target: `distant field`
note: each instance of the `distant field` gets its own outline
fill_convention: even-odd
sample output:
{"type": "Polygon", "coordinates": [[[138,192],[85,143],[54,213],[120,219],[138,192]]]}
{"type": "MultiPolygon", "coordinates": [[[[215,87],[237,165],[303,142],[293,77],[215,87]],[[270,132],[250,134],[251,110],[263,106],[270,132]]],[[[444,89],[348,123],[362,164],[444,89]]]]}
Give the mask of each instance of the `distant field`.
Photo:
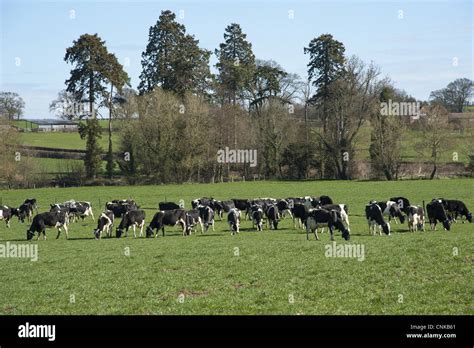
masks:
{"type": "MultiPolygon", "coordinates": [[[[82,140],[77,132],[70,132],[66,133],[60,132],[41,132],[35,133],[32,132],[28,133],[21,133],[21,140],[24,145],[33,146],[37,146],[55,148],[74,149],[85,150],[85,140],[82,140]]],[[[108,147],[108,137],[106,133],[103,133],[99,143],[105,152],[108,147]]],[[[113,134],[112,140],[117,146],[119,139],[118,134],[113,134]]]]}
{"type": "MultiPolygon", "coordinates": [[[[0,203],[17,207],[26,197],[37,197],[41,211],[47,210],[50,203],[73,199],[91,201],[96,218],[107,200],[119,198],[133,198],[146,210],[148,225],[160,200],[176,201],[183,199],[189,208],[191,198],[210,196],[220,199],[266,197],[282,197],[329,194],[337,202],[348,203],[351,223],[351,241],[345,242],[338,231],[335,235],[336,245],[357,244],[365,248],[364,259],[326,257],[326,248],[331,246],[328,233],[320,234],[320,241],[307,241],[304,231],[294,229],[289,219],[283,220],[278,231],[255,232],[250,221],[243,221],[240,235],[231,236],[226,222],[216,221],[216,231],[183,237],[178,228],[166,228],[166,236],[154,239],[134,238],[130,232],[128,238],[93,240],[92,231],[97,222],[90,219],[70,225],[70,239],[66,240],[64,234],[55,240],[56,231],[47,230],[47,240],[32,241],[38,245],[39,260],[35,262],[23,259],[1,258],[0,313],[7,314],[474,314],[472,299],[474,292],[474,246],[472,242],[473,224],[456,223],[450,233],[442,230],[408,233],[406,225],[391,225],[394,231],[391,236],[369,236],[363,208],[370,199],[386,199],[394,195],[406,196],[416,205],[435,197],[459,198],[474,210],[474,179],[446,179],[431,181],[372,182],[325,181],[309,182],[260,182],[119,187],[93,187],[0,191],[0,203]]],[[[25,242],[27,225],[21,225],[15,219],[10,230],[0,223],[0,242],[25,242]]]]}

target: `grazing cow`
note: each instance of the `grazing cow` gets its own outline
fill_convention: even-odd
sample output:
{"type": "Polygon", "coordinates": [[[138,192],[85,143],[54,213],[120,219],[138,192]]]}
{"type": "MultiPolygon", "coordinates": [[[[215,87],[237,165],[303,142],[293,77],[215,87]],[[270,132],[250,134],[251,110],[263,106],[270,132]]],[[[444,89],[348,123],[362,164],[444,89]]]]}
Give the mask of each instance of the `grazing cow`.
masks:
{"type": "Polygon", "coordinates": [[[214,228],[214,213],[213,209],[209,206],[207,206],[199,205],[197,208],[199,211],[201,219],[205,229],[205,232],[207,232],[209,228],[209,226],[212,226],[212,230],[215,231],[214,228]]]}
{"type": "Polygon", "coordinates": [[[47,212],[39,214],[34,217],[30,227],[27,231],[27,240],[31,240],[36,232],[38,233],[37,239],[39,239],[42,232],[45,240],[46,236],[45,232],[46,228],[58,228],[58,233],[56,239],[58,239],[61,232],[61,228],[64,228],[66,235],[66,239],[68,239],[68,230],[69,218],[67,212],[58,210],[54,212],[47,212]]]}
{"type": "Polygon", "coordinates": [[[186,219],[185,223],[186,223],[187,234],[190,235],[193,230],[195,231],[195,227],[196,225],[200,225],[201,229],[201,235],[203,232],[203,226],[202,221],[199,210],[197,209],[193,209],[186,212],[186,219]]]}
{"type": "Polygon", "coordinates": [[[303,203],[295,203],[293,207],[291,210],[293,217],[293,222],[294,228],[296,228],[296,224],[295,222],[297,219],[299,228],[303,228],[306,222],[307,217],[309,210],[303,203]]]}
{"type": "Polygon", "coordinates": [[[407,215],[409,214],[409,211],[410,203],[408,199],[404,197],[393,197],[389,200],[392,201],[396,202],[401,211],[407,215]]]}
{"type": "Polygon", "coordinates": [[[129,227],[133,227],[134,238],[136,238],[136,227],[140,228],[139,236],[142,237],[143,233],[143,229],[145,222],[145,212],[142,210],[132,210],[127,212],[126,212],[116,230],[116,237],[120,239],[125,229],[125,235],[127,238],[129,227]]]}
{"type": "Polygon", "coordinates": [[[6,206],[0,206],[0,220],[4,220],[6,224],[7,228],[10,228],[10,221],[13,216],[19,216],[19,213],[17,208],[10,208],[6,206]]]}
{"type": "Polygon", "coordinates": [[[327,205],[334,204],[332,198],[326,195],[322,195],[324,196],[320,196],[318,200],[319,200],[319,204],[322,206],[327,205]]]}
{"type": "Polygon", "coordinates": [[[383,217],[383,213],[381,207],[377,203],[373,201],[367,205],[366,205],[365,209],[366,217],[368,222],[369,228],[369,234],[376,236],[376,229],[379,225],[379,235],[381,235],[381,229],[386,235],[390,235],[390,224],[385,221],[383,217]]]}
{"type": "Polygon", "coordinates": [[[18,220],[22,223],[24,223],[25,219],[29,221],[27,222],[31,222],[33,214],[34,207],[33,206],[31,203],[27,202],[20,205],[20,206],[18,209],[18,220]]]}
{"type": "Polygon", "coordinates": [[[114,217],[122,217],[126,212],[139,209],[139,207],[134,200],[113,200],[109,202],[107,202],[105,206],[106,210],[110,210],[114,213],[114,217]]]}
{"type": "Polygon", "coordinates": [[[184,208],[180,206],[180,205],[173,202],[161,202],[158,204],[160,212],[161,211],[165,211],[172,210],[181,209],[184,208]]]}
{"type": "Polygon", "coordinates": [[[102,233],[104,233],[110,238],[112,234],[112,229],[114,221],[114,215],[112,211],[108,210],[105,211],[100,214],[97,227],[93,232],[94,234],[96,239],[101,239],[102,233]]]}
{"type": "Polygon", "coordinates": [[[240,220],[241,214],[240,210],[236,208],[232,208],[229,212],[227,218],[227,220],[231,230],[231,235],[238,234],[239,232],[240,224],[240,220]]]}
{"type": "Polygon", "coordinates": [[[426,207],[428,219],[430,224],[431,230],[436,230],[437,222],[441,222],[445,230],[450,230],[450,222],[448,216],[441,200],[435,199],[428,203],[426,207]]]}
{"type": "Polygon", "coordinates": [[[425,227],[424,212],[423,208],[420,206],[409,206],[407,210],[408,212],[408,223],[409,231],[414,232],[418,230],[420,230],[425,231],[425,227]]]}
{"type": "Polygon", "coordinates": [[[180,224],[182,228],[182,233],[184,237],[188,231],[186,227],[186,211],[183,209],[176,209],[174,210],[164,211],[160,211],[155,214],[152,220],[146,230],[146,237],[157,237],[158,232],[161,228],[162,231],[162,235],[165,236],[164,226],[170,226],[172,227],[180,224]],[[154,233],[156,229],[156,234],[154,233]]]}
{"type": "Polygon", "coordinates": [[[214,200],[213,198],[202,197],[202,198],[195,199],[191,201],[191,204],[193,209],[197,209],[199,205],[206,206],[210,206],[212,209],[212,205],[214,200]]]}
{"type": "Polygon", "coordinates": [[[461,221],[464,223],[463,217],[465,217],[470,224],[473,221],[472,214],[467,208],[463,201],[457,200],[453,200],[441,199],[449,218],[453,221],[455,222],[459,215],[460,217],[461,215],[461,221]]]}
{"type": "Polygon", "coordinates": [[[342,222],[343,222],[349,231],[350,231],[349,217],[348,214],[348,206],[344,204],[327,204],[322,206],[322,209],[328,210],[329,211],[334,210],[338,211],[341,215],[342,222]]]}
{"type": "Polygon", "coordinates": [[[73,218],[73,221],[75,221],[79,218],[83,219],[90,215],[93,220],[95,219],[93,214],[92,209],[90,202],[82,201],[77,202],[72,200],[62,203],[54,204],[49,205],[51,206],[50,212],[61,210],[66,210],[70,218],[73,218]]]}
{"type": "Polygon", "coordinates": [[[269,205],[265,211],[269,224],[270,229],[272,229],[277,230],[279,221],[280,219],[280,214],[277,206],[275,205],[269,205]]]}
{"type": "Polygon", "coordinates": [[[261,206],[257,204],[255,204],[251,206],[251,217],[253,225],[257,227],[257,231],[262,231],[263,229],[263,211],[261,206]]]}
{"type": "Polygon", "coordinates": [[[314,233],[316,240],[320,240],[317,233],[317,228],[326,226],[329,228],[331,241],[335,240],[334,239],[334,228],[335,228],[342,232],[342,237],[346,240],[350,240],[350,234],[349,230],[345,227],[342,221],[341,214],[339,211],[335,210],[318,209],[314,209],[309,212],[307,217],[306,224],[307,240],[309,240],[309,235],[310,231],[314,233]]]}
{"type": "Polygon", "coordinates": [[[398,224],[397,219],[396,221],[397,216],[402,224],[403,224],[405,220],[405,217],[399,207],[397,203],[393,201],[389,201],[383,202],[372,201],[379,205],[382,211],[383,215],[385,215],[389,217],[389,222],[393,218],[396,224],[398,224]]]}

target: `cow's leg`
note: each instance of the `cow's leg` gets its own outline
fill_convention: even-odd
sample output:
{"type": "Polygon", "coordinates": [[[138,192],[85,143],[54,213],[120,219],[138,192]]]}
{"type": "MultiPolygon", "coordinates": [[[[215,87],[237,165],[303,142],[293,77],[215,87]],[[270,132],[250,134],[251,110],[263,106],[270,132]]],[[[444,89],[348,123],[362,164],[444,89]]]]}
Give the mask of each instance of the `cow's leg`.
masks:
{"type": "Polygon", "coordinates": [[[92,209],[90,209],[90,214],[92,215],[90,215],[93,221],[95,220],[94,215],[92,209]]]}
{"type": "Polygon", "coordinates": [[[58,239],[61,233],[61,229],[62,228],[58,227],[58,233],[56,239],[58,239]]]}
{"type": "Polygon", "coordinates": [[[316,227],[314,231],[314,233],[316,240],[319,240],[318,231],[318,227],[316,227]]]}
{"type": "Polygon", "coordinates": [[[136,225],[134,222],[133,226],[133,230],[134,238],[136,238],[136,225]]]}
{"type": "Polygon", "coordinates": [[[143,237],[143,230],[144,224],[144,220],[143,220],[140,226],[140,230],[139,237],[143,237]]]}
{"type": "Polygon", "coordinates": [[[332,225],[331,227],[328,227],[330,234],[330,240],[333,241],[334,241],[334,233],[332,225]]]}
{"type": "Polygon", "coordinates": [[[68,229],[67,225],[65,225],[63,226],[66,234],[66,239],[68,239],[68,229]]]}
{"type": "Polygon", "coordinates": [[[46,232],[45,234],[46,230],[43,230],[43,239],[46,240],[46,232]]]}

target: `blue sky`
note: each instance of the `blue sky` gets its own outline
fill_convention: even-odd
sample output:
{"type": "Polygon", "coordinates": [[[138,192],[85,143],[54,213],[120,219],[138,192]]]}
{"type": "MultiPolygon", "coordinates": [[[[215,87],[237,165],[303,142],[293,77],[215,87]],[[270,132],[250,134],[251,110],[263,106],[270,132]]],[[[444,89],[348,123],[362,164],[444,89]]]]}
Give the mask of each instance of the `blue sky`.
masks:
{"type": "MultiPolygon", "coordinates": [[[[223,39],[224,27],[233,22],[239,23],[251,42],[257,59],[274,59],[286,70],[305,77],[308,58],[302,51],[312,38],[328,32],[344,44],[348,55],[356,55],[368,62],[373,61],[392,79],[397,87],[420,99],[428,99],[430,91],[444,87],[454,79],[462,77],[474,78],[473,65],[473,4],[472,0],[460,1],[252,1],[209,1],[205,0],[187,1],[52,1],[0,0],[0,35],[0,90],[18,92],[26,102],[25,118],[50,118],[49,104],[64,87],[71,68],[63,60],[66,48],[83,33],[97,33],[107,44],[109,51],[114,52],[131,77],[132,87],[136,88],[139,82],[141,53],[147,44],[149,27],[155,23],[161,11],[168,9],[185,16],[177,19],[186,26],[187,32],[200,39],[200,46],[213,51],[223,39]]],[[[215,56],[210,62],[215,65],[215,56]]]]}

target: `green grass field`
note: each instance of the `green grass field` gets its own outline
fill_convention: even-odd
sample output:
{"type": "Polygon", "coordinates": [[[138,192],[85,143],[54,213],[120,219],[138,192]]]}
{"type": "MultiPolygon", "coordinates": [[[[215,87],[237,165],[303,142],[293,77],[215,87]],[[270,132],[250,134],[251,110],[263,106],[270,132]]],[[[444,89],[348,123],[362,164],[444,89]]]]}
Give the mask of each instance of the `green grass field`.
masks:
{"type": "MultiPolygon", "coordinates": [[[[38,245],[38,261],[1,257],[0,313],[5,314],[473,314],[474,277],[473,270],[474,261],[473,224],[455,224],[450,232],[441,230],[411,233],[407,231],[407,225],[391,225],[394,231],[391,236],[369,236],[364,214],[364,206],[371,199],[386,199],[394,195],[406,196],[416,205],[435,197],[459,198],[474,210],[474,179],[448,179],[434,181],[366,182],[323,181],[309,182],[261,182],[123,187],[94,187],[0,191],[1,204],[16,206],[28,197],[37,197],[42,212],[49,209],[49,203],[71,199],[91,201],[96,218],[107,200],[115,198],[133,198],[146,210],[148,223],[151,219],[159,201],[183,199],[189,208],[191,198],[210,196],[220,199],[264,197],[281,197],[328,194],[336,201],[348,203],[351,223],[351,241],[345,242],[338,231],[335,236],[337,245],[352,243],[363,245],[365,252],[365,259],[325,257],[325,247],[330,244],[328,233],[320,234],[320,241],[307,241],[304,231],[293,229],[290,219],[282,221],[280,230],[257,232],[251,228],[251,222],[243,221],[240,235],[231,236],[226,223],[216,221],[216,231],[182,237],[179,228],[167,228],[167,236],[150,239],[129,237],[94,240],[92,232],[96,222],[91,219],[70,225],[69,241],[62,235],[56,240],[56,231],[47,230],[47,240],[32,241],[38,245]]],[[[10,230],[0,223],[0,243],[10,242],[25,243],[27,225],[21,225],[15,219],[10,230]]]]}
{"type": "MultiPolygon", "coordinates": [[[[86,141],[82,140],[77,132],[41,132],[35,133],[29,132],[31,133],[21,133],[21,142],[23,145],[53,148],[72,149],[85,150],[86,141]]],[[[99,140],[99,143],[103,150],[105,152],[108,147],[108,137],[104,132],[99,140]]],[[[119,140],[118,134],[113,134],[113,141],[116,147],[119,140]]]]}

